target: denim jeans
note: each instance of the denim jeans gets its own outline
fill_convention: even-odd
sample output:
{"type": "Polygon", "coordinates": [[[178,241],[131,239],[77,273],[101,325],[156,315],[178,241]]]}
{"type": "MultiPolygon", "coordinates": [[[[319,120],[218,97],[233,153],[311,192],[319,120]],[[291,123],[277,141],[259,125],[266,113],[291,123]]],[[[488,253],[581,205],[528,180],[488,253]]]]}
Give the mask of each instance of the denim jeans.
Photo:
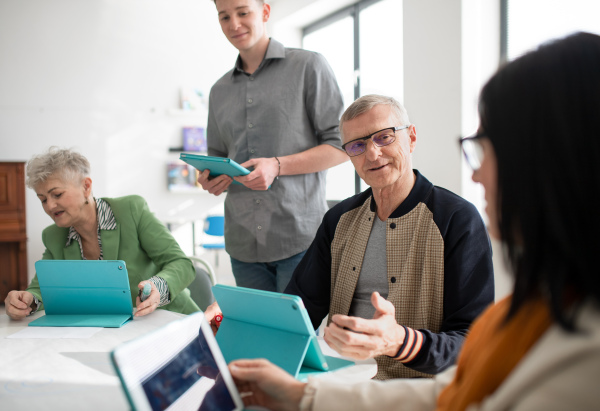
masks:
{"type": "Polygon", "coordinates": [[[269,291],[283,292],[288,284],[296,267],[306,252],[306,250],[289,258],[266,263],[248,263],[237,260],[231,257],[231,263],[232,269],[237,285],[244,287],[269,291]]]}

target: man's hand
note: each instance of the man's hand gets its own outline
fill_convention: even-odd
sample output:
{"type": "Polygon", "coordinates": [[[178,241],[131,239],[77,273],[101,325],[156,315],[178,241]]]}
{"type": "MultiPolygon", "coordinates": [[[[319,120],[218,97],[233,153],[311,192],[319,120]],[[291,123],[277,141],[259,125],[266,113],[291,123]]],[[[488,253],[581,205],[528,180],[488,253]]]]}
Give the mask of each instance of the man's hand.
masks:
{"type": "Polygon", "coordinates": [[[214,318],[218,315],[222,317],[222,312],[217,302],[214,302],[205,309],[204,313],[205,317],[210,326],[212,330],[214,335],[216,335],[219,325],[220,321],[218,321],[214,318]]]}
{"type": "Polygon", "coordinates": [[[209,178],[210,169],[205,169],[204,171],[200,172],[197,181],[201,185],[203,189],[216,196],[222,194],[229,186],[233,182],[232,178],[224,174],[213,178],[209,178]]]}
{"type": "Polygon", "coordinates": [[[160,301],[160,294],[158,290],[154,284],[150,281],[144,280],[146,281],[141,281],[138,285],[139,290],[143,290],[144,285],[147,283],[151,285],[151,293],[142,303],[139,294],[136,299],[136,304],[137,310],[135,314],[136,317],[147,315],[153,312],[158,308],[160,301]]]}
{"type": "Polygon", "coordinates": [[[31,305],[34,300],[33,294],[27,291],[15,291],[17,290],[9,292],[5,300],[5,306],[6,312],[9,317],[14,320],[21,320],[31,313],[32,309],[31,305]]]}
{"type": "Polygon", "coordinates": [[[247,187],[253,190],[267,190],[268,188],[279,174],[280,170],[279,162],[273,157],[271,158],[259,158],[251,159],[241,164],[241,166],[248,168],[249,166],[255,168],[246,176],[235,177],[235,180],[243,184],[247,187]]]}
{"type": "Polygon", "coordinates": [[[229,368],[240,393],[246,406],[258,405],[276,411],[298,410],[300,401],[303,396],[306,383],[302,383],[294,378],[282,369],[264,359],[256,359],[252,360],[237,360],[230,363],[229,368]]]}
{"type": "Polygon", "coordinates": [[[381,355],[395,356],[404,341],[405,335],[405,329],[397,323],[395,317],[395,309],[392,303],[386,300],[375,291],[371,297],[371,301],[376,310],[373,319],[369,320],[361,318],[342,315],[334,315],[330,324],[325,330],[324,339],[328,345],[340,354],[359,360],[369,359],[381,355]]]}

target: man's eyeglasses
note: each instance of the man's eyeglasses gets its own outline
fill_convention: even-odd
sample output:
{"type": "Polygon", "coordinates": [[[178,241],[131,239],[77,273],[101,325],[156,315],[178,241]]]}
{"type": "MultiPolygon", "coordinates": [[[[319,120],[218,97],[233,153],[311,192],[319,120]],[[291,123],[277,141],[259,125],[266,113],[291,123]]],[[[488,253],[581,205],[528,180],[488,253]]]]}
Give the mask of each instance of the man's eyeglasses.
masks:
{"type": "Polygon", "coordinates": [[[484,155],[484,151],[483,147],[481,143],[481,138],[486,137],[483,131],[472,136],[459,139],[459,143],[464,154],[466,161],[473,171],[479,170],[483,161],[484,155]]]}
{"type": "Polygon", "coordinates": [[[366,150],[367,144],[367,140],[372,139],[372,142],[378,147],[382,147],[390,144],[395,141],[395,132],[410,127],[410,125],[404,125],[406,126],[391,127],[380,130],[370,135],[349,141],[341,146],[349,156],[357,156],[363,154],[366,150]]]}

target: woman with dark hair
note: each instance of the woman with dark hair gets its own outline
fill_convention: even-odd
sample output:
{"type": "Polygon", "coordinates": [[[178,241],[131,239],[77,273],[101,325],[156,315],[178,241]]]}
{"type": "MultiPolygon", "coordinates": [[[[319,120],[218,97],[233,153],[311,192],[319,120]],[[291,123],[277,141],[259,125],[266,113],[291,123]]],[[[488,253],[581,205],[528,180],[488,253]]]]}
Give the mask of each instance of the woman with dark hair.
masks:
{"type": "Polygon", "coordinates": [[[259,404],[275,409],[331,410],[335,409],[486,410],[596,410],[600,403],[600,280],[597,257],[600,246],[600,216],[597,197],[600,190],[600,36],[580,33],[542,46],[500,69],[483,88],[480,99],[480,129],[476,135],[461,139],[461,146],[473,171],[473,180],[484,185],[490,234],[501,241],[515,279],[513,294],[490,308],[473,324],[456,365],[431,380],[408,380],[374,381],[353,385],[342,385],[316,379],[303,384],[265,360],[237,360],[229,366],[247,404],[259,404]]]}

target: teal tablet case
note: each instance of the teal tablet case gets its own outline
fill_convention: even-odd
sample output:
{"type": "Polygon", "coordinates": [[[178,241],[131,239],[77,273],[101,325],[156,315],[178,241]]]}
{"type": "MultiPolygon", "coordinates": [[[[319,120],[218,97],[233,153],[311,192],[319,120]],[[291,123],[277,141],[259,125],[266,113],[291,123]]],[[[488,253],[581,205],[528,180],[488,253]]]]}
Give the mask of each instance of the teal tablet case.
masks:
{"type": "MultiPolygon", "coordinates": [[[[222,157],[217,157],[194,154],[186,153],[181,153],[179,158],[183,161],[191,165],[202,172],[206,169],[210,170],[209,176],[215,177],[224,174],[225,174],[231,177],[241,176],[249,174],[249,170],[239,165],[238,163],[231,159],[222,157]]],[[[236,181],[234,179],[234,183],[241,184],[236,181]]]]}
{"type": "Polygon", "coordinates": [[[300,380],[304,380],[308,375],[326,372],[353,365],[352,361],[323,355],[307,312],[300,297],[292,295],[218,284],[212,287],[213,293],[223,313],[223,319],[215,337],[227,362],[242,358],[266,358],[300,380]]]}
{"type": "Polygon", "coordinates": [[[99,327],[116,328],[120,327],[133,318],[132,314],[133,310],[128,277],[125,261],[116,260],[40,260],[35,263],[36,270],[45,311],[45,315],[29,323],[29,326],[78,327],[99,327]]]}

